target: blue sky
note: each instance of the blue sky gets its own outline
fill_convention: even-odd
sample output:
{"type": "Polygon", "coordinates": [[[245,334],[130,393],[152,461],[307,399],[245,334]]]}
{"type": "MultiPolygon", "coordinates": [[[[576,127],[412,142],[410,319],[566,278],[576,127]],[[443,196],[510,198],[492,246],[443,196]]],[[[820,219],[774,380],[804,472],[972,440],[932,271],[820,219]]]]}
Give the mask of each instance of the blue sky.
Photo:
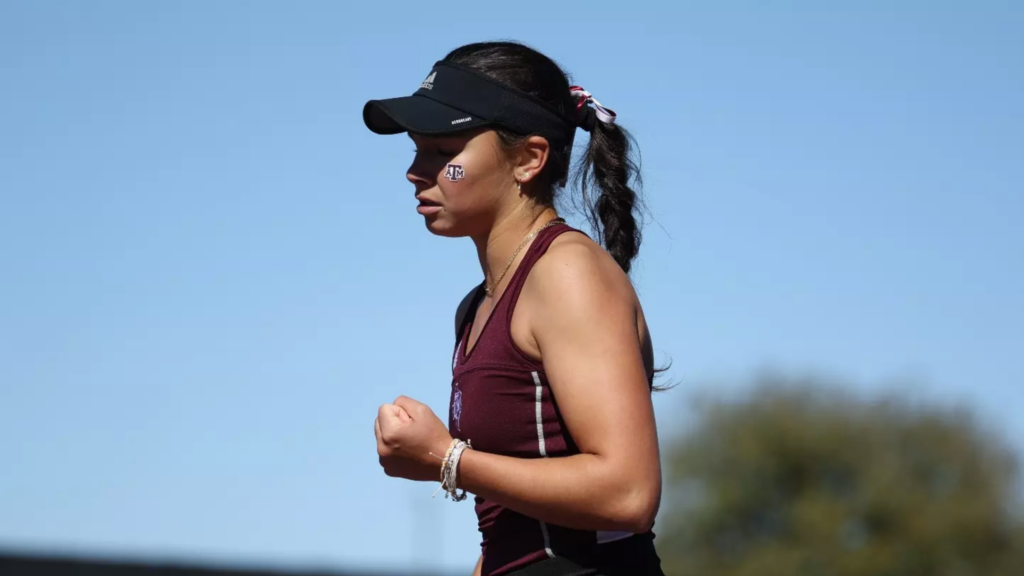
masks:
{"type": "Polygon", "coordinates": [[[729,394],[762,368],[836,375],[866,394],[894,387],[931,402],[967,402],[1018,448],[1024,448],[1024,265],[1024,10],[1018,2],[795,2],[555,3],[131,2],[7,2],[0,7],[0,547],[287,566],[471,569],[479,544],[471,505],[428,498],[434,487],[385,478],[377,466],[371,429],[376,407],[402,393],[421,399],[443,415],[448,395],[453,308],[481,275],[471,243],[434,238],[425,231],[403,173],[412,156],[407,139],[374,137],[360,122],[366,99],[411,94],[436,60],[461,43],[515,37],[551,54],[632,130],[641,144],[651,216],[635,277],[660,354],[682,386],[655,399],[664,441],[687,425],[687,401],[698,394],[729,394]]]}

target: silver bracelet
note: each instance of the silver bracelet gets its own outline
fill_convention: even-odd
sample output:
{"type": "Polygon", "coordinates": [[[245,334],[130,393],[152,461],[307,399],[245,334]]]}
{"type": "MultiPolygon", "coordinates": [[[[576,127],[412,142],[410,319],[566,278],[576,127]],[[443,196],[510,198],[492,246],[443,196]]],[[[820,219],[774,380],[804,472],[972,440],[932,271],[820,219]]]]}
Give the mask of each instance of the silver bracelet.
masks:
{"type": "Polygon", "coordinates": [[[448,457],[444,459],[441,472],[441,485],[434,494],[443,490],[445,491],[445,498],[451,497],[453,501],[458,502],[465,500],[467,496],[465,490],[458,490],[457,485],[458,465],[462,455],[465,450],[471,447],[470,443],[456,439],[448,457]]]}
{"type": "Polygon", "coordinates": [[[469,443],[459,443],[453,451],[452,456],[449,462],[447,479],[447,491],[451,496],[454,501],[458,502],[466,499],[466,494],[465,490],[458,491],[457,482],[458,466],[462,455],[465,450],[470,447],[469,443]]]}

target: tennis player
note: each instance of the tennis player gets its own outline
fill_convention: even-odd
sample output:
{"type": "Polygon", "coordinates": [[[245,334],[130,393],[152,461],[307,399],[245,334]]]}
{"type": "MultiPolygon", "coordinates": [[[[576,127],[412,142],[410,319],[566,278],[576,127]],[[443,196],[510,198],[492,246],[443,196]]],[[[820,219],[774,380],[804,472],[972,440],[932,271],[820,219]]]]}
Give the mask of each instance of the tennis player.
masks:
{"type": "Polygon", "coordinates": [[[457,49],[435,64],[413,96],[368,101],[362,114],[369,129],[380,134],[407,133],[417,149],[407,175],[428,231],[439,236],[473,239],[484,279],[465,296],[457,310],[450,407],[447,426],[424,404],[403,396],[379,409],[375,427],[380,462],[388,476],[441,483],[440,489],[457,501],[473,494],[483,550],[474,574],[483,576],[662,575],[651,532],[661,497],[659,450],[651,398],[654,371],[651,339],[643,311],[627,272],[640,247],[636,164],[632,158],[633,142],[614,114],[583,88],[571,85],[564,71],[548,57],[519,43],[474,43],[457,49]],[[577,160],[575,181],[594,224],[597,242],[560,219],[555,207],[569,180],[574,140],[579,128],[590,135],[577,160]]]}

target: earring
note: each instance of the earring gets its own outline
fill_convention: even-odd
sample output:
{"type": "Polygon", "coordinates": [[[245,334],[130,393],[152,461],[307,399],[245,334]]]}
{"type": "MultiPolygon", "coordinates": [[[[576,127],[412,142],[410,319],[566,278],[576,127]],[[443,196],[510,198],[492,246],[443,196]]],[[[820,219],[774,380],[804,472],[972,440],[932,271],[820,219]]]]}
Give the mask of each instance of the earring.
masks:
{"type": "Polygon", "coordinates": [[[516,182],[517,190],[521,192],[521,182],[518,180],[514,181],[516,182]]]}

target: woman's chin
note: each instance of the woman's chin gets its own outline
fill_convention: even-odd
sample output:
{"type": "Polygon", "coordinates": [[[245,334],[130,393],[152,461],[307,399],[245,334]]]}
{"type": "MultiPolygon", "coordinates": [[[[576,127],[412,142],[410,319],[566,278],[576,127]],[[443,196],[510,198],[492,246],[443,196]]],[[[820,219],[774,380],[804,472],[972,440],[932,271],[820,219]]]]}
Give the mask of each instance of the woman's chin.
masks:
{"type": "Polygon", "coordinates": [[[458,226],[453,226],[454,223],[447,219],[433,215],[424,217],[424,219],[427,230],[434,235],[444,237],[462,237],[467,235],[459,230],[458,226]]]}
{"type": "Polygon", "coordinates": [[[447,237],[452,236],[451,226],[440,218],[434,216],[426,216],[424,219],[427,230],[434,235],[447,237]]]}

